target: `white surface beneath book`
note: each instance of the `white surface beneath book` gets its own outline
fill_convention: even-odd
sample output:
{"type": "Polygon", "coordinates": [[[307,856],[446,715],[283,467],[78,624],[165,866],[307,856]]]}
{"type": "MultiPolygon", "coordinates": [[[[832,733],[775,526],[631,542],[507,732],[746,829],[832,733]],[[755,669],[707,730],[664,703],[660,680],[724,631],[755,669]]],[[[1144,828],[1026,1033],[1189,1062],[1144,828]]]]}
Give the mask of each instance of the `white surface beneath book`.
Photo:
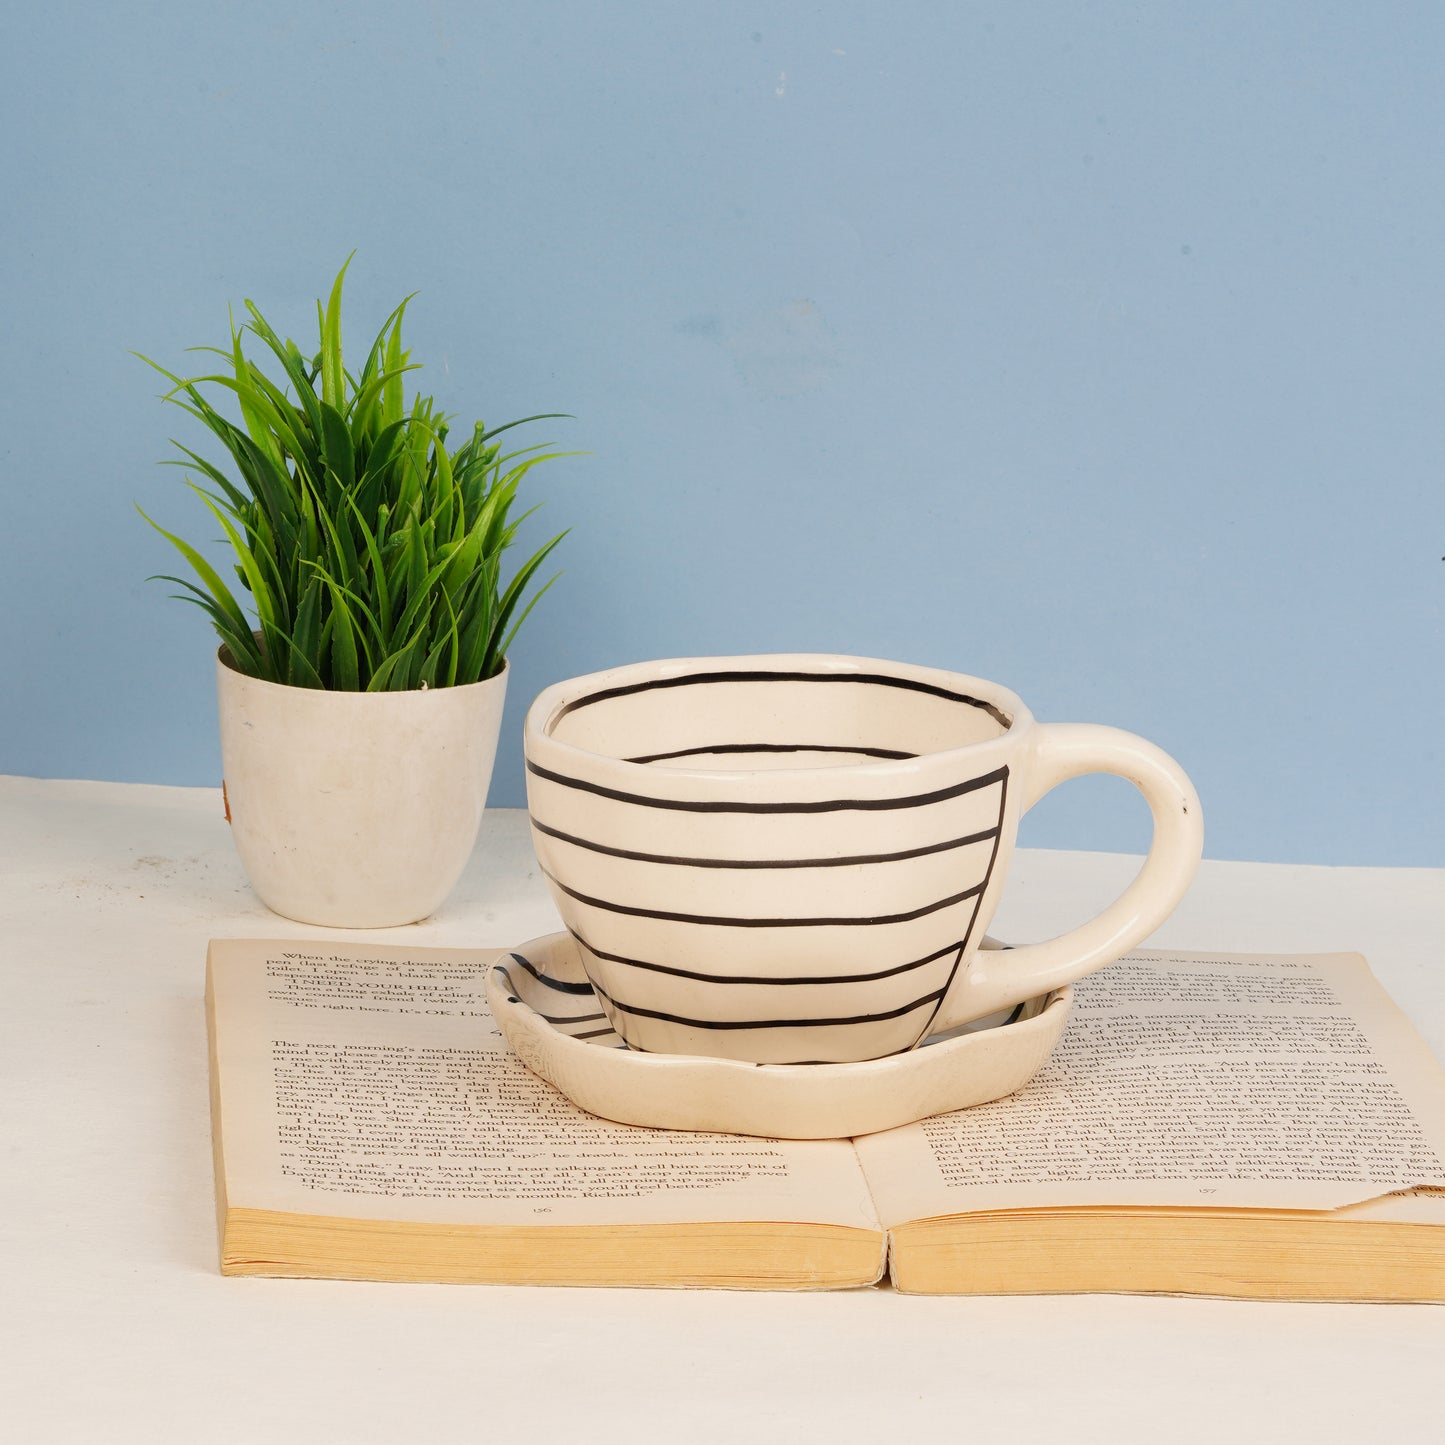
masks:
{"type": "MultiPolygon", "coordinates": [[[[225,825],[220,790],[0,778],[0,991],[0,1134],[2,1138],[0,1370],[9,1434],[24,1442],[243,1445],[274,1438],[366,1445],[425,1436],[436,1443],[519,1436],[634,1443],[640,1430],[705,1445],[814,1439],[862,1445],[899,1437],[1069,1441],[1071,1445],[1206,1445],[1307,1440],[1313,1445],[1437,1438],[1445,1311],[1433,1306],[1361,1306],[1110,1297],[915,1298],[886,1289],[797,1295],[460,1287],[221,1279],[217,1274],[201,961],[210,936],[339,935],[278,922],[250,894],[225,825]]],[[[1205,861],[1190,894],[1149,946],[1219,951],[1360,952],[1439,1057],[1445,1057],[1445,869],[1328,868],[1205,861]]],[[[464,948],[530,938],[560,926],[532,858],[523,812],[489,812],[470,869],[442,912],[414,929],[365,935],[370,942],[464,948]]],[[[1097,912],[1137,871],[1137,857],[1023,850],[1016,857],[994,929],[1013,941],[1053,936],[1097,912]]]]}

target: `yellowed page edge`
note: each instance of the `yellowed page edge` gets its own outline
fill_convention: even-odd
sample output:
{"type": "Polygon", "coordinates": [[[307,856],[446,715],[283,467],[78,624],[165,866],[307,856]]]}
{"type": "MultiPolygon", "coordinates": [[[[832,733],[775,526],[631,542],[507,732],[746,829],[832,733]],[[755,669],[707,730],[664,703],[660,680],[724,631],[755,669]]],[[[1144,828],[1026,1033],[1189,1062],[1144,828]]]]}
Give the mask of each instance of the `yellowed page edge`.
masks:
{"type": "Polygon", "coordinates": [[[839,1226],[786,1223],[483,1227],[311,1217],[234,1209],[230,1218],[222,1272],[229,1275],[337,1278],[427,1282],[763,1289],[831,1289],[876,1285],[886,1268],[886,1235],[839,1226]]]}
{"type": "Polygon", "coordinates": [[[225,1173],[224,1130],[220,1074],[218,1066],[217,1040],[211,947],[207,947],[205,1003],[208,1043],[208,1061],[213,1167],[218,1253],[224,1270],[226,1226],[228,1211],[228,1197],[225,1173]]]}
{"type": "Polygon", "coordinates": [[[1145,1211],[1042,1211],[980,1215],[902,1226],[892,1234],[889,1264],[894,1286],[903,1294],[1146,1293],[1289,1301],[1445,1302],[1445,1231],[1427,1224],[1345,1220],[1336,1213],[1276,1215],[1261,1212],[1145,1211]]]}

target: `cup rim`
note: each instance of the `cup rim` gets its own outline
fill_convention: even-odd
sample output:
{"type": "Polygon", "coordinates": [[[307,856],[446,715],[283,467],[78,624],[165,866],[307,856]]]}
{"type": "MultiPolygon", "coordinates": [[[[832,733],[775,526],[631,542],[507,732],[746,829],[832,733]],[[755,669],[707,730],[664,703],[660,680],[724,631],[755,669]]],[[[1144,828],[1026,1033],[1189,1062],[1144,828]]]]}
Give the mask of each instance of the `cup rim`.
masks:
{"type": "Polygon", "coordinates": [[[848,774],[886,777],[894,773],[915,771],[935,761],[1014,742],[1033,722],[1032,714],[1016,693],[1003,685],[952,670],[894,660],[832,653],[777,653],[668,658],[630,663],[558,681],[541,690],[527,710],[523,730],[524,752],[529,759],[542,752],[630,775],[663,776],[708,787],[759,778],[780,779],[837,780],[841,770],[835,766],[709,769],[641,763],[594,751],[557,738],[551,729],[582,696],[698,673],[825,671],[842,675],[879,673],[981,705],[1006,722],[1002,731],[994,737],[897,760],[875,760],[847,765],[848,774]]]}

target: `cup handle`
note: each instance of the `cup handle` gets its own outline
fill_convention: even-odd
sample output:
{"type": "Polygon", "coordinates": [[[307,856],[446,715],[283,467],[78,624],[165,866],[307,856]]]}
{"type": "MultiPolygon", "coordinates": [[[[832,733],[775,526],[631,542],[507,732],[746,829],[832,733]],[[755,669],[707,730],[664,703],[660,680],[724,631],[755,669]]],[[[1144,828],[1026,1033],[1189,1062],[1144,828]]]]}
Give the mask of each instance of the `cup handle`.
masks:
{"type": "Polygon", "coordinates": [[[978,951],[946,999],[931,1029],[938,1033],[1070,983],[1115,960],[1150,934],[1179,903],[1193,878],[1202,853],[1203,831],[1199,799],[1186,774],[1170,756],[1143,738],[1113,727],[1077,724],[1037,724],[1033,754],[1024,776],[1020,815],[1064,780],[1104,772],[1126,778],[1140,790],[1152,811],[1154,829],[1149,852],[1136,878],[1117,900],[1092,920],[1049,941],[1005,950],[978,951]]]}

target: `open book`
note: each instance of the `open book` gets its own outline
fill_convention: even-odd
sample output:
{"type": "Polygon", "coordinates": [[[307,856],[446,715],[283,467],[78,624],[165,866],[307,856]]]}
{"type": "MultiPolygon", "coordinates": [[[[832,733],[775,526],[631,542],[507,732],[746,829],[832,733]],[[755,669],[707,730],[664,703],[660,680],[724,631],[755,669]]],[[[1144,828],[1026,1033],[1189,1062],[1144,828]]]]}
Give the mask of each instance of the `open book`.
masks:
{"type": "Polygon", "coordinates": [[[928,1293],[1150,1291],[1299,1299],[1445,1299],[1445,1075],[1358,956],[1132,955],[1076,986],[1075,1012],[1054,1058],[1014,1097],[857,1140],[795,1142],[653,1130],[610,1123],[582,1112],[512,1057],[486,1007],[481,976],[494,951],[226,939],[210,946],[207,988],[221,1262],[224,1274],[434,1281],[803,1289],[870,1285],[889,1273],[899,1291],[928,1293]]]}

